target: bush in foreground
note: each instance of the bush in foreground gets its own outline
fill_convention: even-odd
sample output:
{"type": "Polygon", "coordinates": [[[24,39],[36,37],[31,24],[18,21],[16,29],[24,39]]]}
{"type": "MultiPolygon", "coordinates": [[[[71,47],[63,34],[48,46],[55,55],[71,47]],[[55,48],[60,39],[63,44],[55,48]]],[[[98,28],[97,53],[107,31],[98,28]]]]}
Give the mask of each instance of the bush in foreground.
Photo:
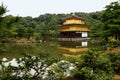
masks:
{"type": "Polygon", "coordinates": [[[112,67],[111,62],[104,54],[93,49],[86,52],[86,53],[81,56],[81,60],[78,64],[76,70],[74,70],[74,77],[80,80],[112,80],[113,75],[113,71],[112,67]]]}

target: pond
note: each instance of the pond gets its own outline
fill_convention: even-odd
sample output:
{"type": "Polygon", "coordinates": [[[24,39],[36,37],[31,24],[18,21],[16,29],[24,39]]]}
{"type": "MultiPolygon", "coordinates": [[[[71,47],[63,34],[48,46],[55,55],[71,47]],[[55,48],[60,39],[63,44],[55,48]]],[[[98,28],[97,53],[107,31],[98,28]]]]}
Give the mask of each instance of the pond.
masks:
{"type": "Polygon", "coordinates": [[[33,55],[37,55],[42,53],[45,54],[43,53],[49,54],[50,57],[62,57],[62,53],[60,53],[60,50],[58,48],[57,42],[51,41],[50,42],[38,43],[22,44],[24,43],[1,43],[0,46],[1,50],[0,48],[1,52],[0,50],[0,58],[1,58],[5,57],[9,59],[18,58],[23,56],[23,54],[28,54],[28,53],[33,55]]]}
{"type": "Polygon", "coordinates": [[[88,41],[72,41],[74,42],[66,41],[61,41],[63,42],[59,42],[60,47],[58,48],[61,49],[62,53],[66,54],[77,55],[75,54],[79,55],[83,53],[89,49],[88,45],[88,41]]]}
{"type": "Polygon", "coordinates": [[[62,57],[63,55],[63,54],[78,55],[82,54],[83,53],[87,50],[97,45],[94,43],[92,43],[88,41],[82,41],[72,42],[68,41],[70,42],[66,41],[46,41],[48,42],[38,43],[30,43],[26,44],[22,43],[0,43],[0,58],[6,57],[6,58],[10,59],[17,58],[23,56],[23,54],[24,54],[28,53],[33,55],[37,55],[41,53],[45,53],[49,54],[50,57],[62,57]]]}

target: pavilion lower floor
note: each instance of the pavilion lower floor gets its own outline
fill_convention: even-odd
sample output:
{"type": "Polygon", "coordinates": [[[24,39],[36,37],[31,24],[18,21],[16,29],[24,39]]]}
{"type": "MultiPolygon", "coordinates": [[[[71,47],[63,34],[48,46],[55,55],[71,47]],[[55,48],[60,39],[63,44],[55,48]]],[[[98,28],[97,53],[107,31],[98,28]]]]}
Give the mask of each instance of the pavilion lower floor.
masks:
{"type": "Polygon", "coordinates": [[[84,31],[80,32],[82,31],[68,31],[66,32],[60,32],[60,38],[87,38],[88,36],[88,32],[84,31]]]}

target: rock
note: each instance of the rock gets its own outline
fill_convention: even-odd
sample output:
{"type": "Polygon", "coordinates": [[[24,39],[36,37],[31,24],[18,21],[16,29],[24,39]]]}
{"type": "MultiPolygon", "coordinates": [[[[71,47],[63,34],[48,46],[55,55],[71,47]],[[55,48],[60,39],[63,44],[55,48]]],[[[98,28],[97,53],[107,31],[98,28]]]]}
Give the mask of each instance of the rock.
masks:
{"type": "Polygon", "coordinates": [[[7,58],[4,57],[2,60],[3,61],[7,61],[7,58]]]}

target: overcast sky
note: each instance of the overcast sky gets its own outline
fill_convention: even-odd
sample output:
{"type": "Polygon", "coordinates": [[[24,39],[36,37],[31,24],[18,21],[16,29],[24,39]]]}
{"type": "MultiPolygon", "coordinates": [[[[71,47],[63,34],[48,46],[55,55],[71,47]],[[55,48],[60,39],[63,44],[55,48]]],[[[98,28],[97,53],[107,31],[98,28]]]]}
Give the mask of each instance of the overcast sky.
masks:
{"type": "Polygon", "coordinates": [[[3,4],[7,6],[7,10],[8,8],[9,12],[7,12],[7,15],[12,14],[10,15],[18,16],[16,15],[23,16],[28,16],[37,17],[42,14],[49,13],[53,13],[51,14],[56,13],[56,14],[60,13],[64,13],[79,12],[91,12],[100,11],[104,9],[105,5],[107,5],[111,3],[109,2],[119,1],[117,0],[0,0],[0,5],[3,1],[3,4]]]}

